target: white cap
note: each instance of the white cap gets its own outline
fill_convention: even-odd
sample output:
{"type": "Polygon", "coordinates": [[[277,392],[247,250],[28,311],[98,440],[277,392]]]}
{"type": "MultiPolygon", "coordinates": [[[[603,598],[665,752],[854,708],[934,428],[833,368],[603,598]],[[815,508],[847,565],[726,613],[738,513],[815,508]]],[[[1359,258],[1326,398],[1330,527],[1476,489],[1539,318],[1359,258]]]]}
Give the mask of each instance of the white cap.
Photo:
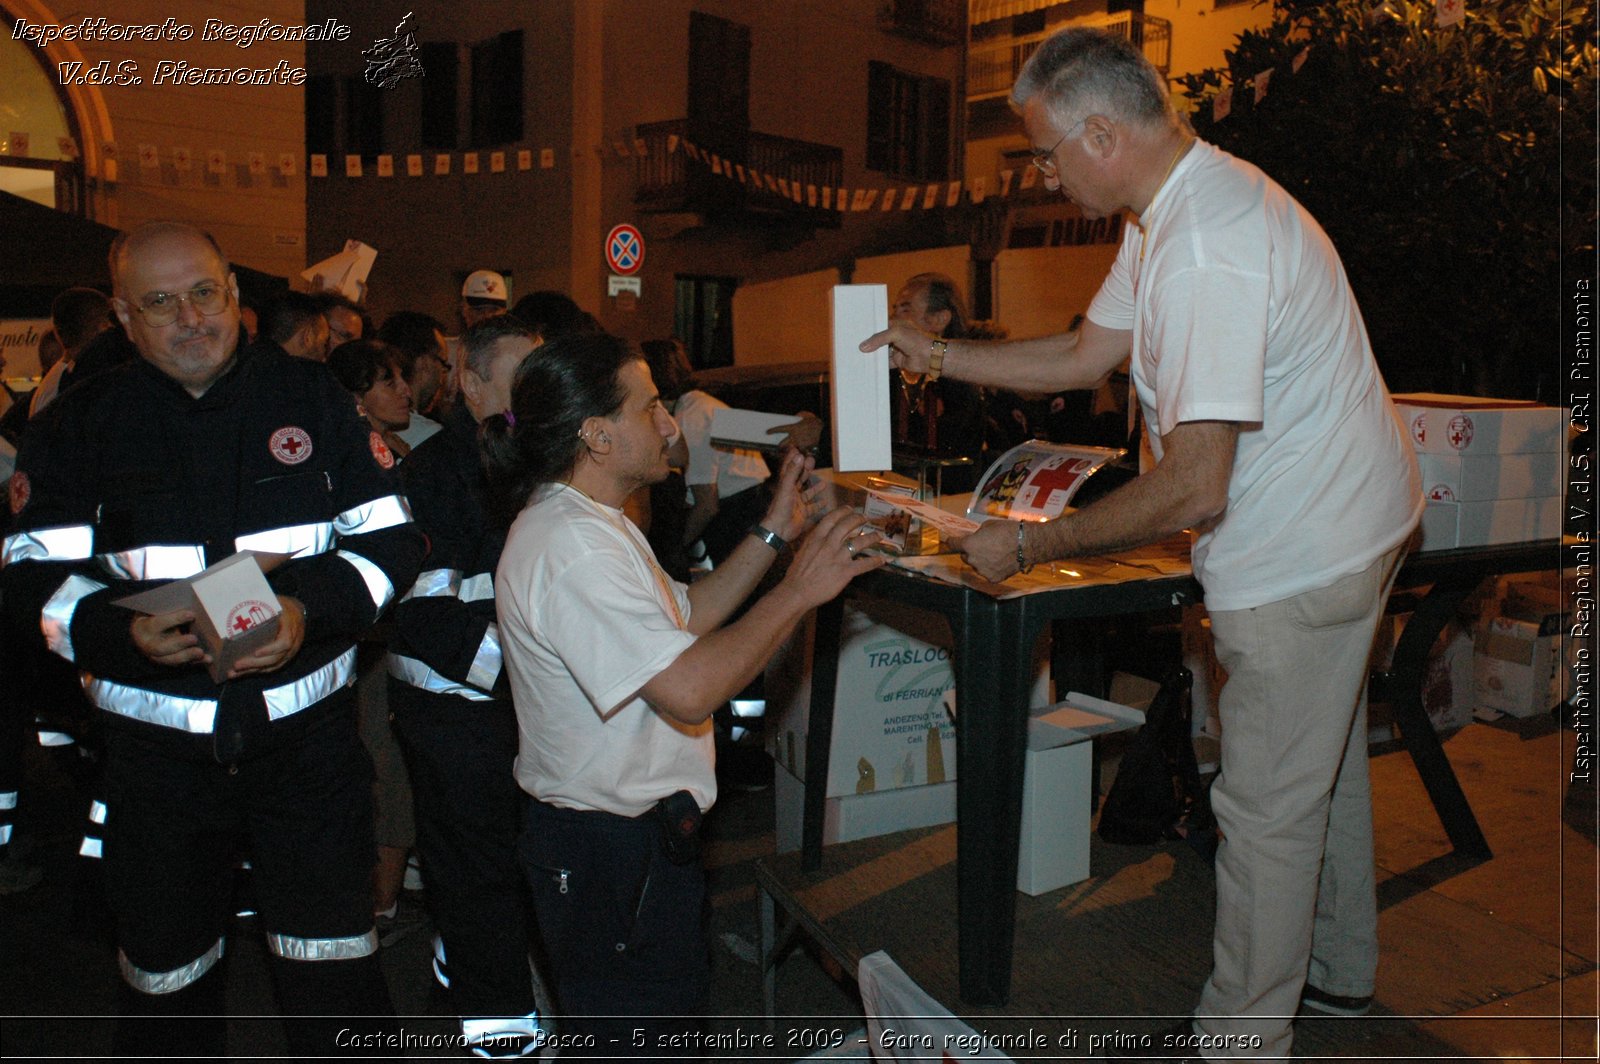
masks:
{"type": "Polygon", "coordinates": [[[495,300],[503,304],[507,302],[507,290],[505,280],[500,273],[489,270],[478,270],[471,273],[466,279],[461,292],[462,298],[495,300]]]}

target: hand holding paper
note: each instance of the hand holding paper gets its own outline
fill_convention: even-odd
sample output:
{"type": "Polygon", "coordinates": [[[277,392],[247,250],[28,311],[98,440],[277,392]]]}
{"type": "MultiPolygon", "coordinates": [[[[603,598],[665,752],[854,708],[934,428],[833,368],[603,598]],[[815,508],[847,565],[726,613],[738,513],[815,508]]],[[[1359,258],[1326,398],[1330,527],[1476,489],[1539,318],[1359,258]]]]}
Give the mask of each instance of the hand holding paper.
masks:
{"type": "Polygon", "coordinates": [[[987,523],[951,544],[971,567],[986,579],[998,582],[1018,572],[1016,542],[1016,521],[994,520],[987,523]]]}
{"type": "Polygon", "coordinates": [[[196,619],[196,613],[188,608],[159,614],[135,616],[130,625],[130,636],[136,649],[154,664],[172,667],[180,667],[197,663],[209,663],[211,659],[201,647],[199,637],[188,628],[196,619]]]}

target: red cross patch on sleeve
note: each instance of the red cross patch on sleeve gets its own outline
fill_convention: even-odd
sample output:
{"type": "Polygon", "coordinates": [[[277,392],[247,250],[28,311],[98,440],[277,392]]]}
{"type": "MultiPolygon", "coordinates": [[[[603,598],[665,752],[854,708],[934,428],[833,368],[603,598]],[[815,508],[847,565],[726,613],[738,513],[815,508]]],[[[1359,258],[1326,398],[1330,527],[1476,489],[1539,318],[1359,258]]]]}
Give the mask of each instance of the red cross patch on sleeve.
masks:
{"type": "Polygon", "coordinates": [[[374,430],[369,434],[369,442],[372,453],[378,465],[384,469],[392,469],[396,463],[393,453],[384,441],[379,433],[374,430]]]}
{"type": "Polygon", "coordinates": [[[26,473],[18,470],[9,478],[9,504],[10,512],[14,515],[20,514],[27,504],[31,496],[31,484],[26,473]]]}

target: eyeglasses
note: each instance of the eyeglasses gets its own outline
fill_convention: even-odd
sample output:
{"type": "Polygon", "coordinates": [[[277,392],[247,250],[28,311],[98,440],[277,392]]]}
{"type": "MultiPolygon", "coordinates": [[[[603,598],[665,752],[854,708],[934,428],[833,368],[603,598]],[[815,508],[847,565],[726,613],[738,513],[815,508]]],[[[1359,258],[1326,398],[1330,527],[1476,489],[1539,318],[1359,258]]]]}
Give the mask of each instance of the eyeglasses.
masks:
{"type": "Polygon", "coordinates": [[[155,327],[168,325],[177,320],[182,303],[188,302],[201,316],[213,316],[221,312],[229,303],[230,291],[227,286],[214,283],[203,283],[185,293],[154,293],[140,303],[127,303],[142,315],[147,325],[155,327]]]}
{"type": "Polygon", "coordinates": [[[1037,151],[1033,153],[1030,161],[1041,173],[1050,178],[1056,177],[1058,170],[1055,158],[1055,152],[1060,146],[1087,119],[1087,115],[1075,122],[1047,151],[1037,151]]]}

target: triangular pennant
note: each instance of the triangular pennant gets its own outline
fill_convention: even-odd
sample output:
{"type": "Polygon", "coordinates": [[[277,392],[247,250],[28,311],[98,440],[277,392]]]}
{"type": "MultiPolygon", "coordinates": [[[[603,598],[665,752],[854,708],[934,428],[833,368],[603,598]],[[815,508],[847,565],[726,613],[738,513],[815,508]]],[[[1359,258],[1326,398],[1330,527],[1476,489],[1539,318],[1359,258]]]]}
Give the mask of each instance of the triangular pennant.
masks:
{"type": "Polygon", "coordinates": [[[974,204],[982,203],[987,198],[987,179],[983,176],[979,176],[974,178],[971,184],[971,199],[974,204]]]}
{"type": "Polygon", "coordinates": [[[451,173],[452,159],[452,155],[440,153],[434,155],[434,166],[433,173],[437,176],[449,175],[451,173]]]}
{"type": "Polygon", "coordinates": [[[999,190],[999,194],[1003,199],[1009,196],[1016,171],[1013,169],[1006,169],[1001,171],[999,177],[1000,181],[999,190]]]}
{"type": "Polygon", "coordinates": [[[314,154],[310,154],[309,161],[310,175],[314,177],[328,177],[327,155],[323,154],[314,154]]]}
{"type": "Polygon", "coordinates": [[[293,153],[285,152],[279,154],[278,165],[278,170],[281,175],[286,177],[295,175],[297,168],[297,156],[293,153]]]}
{"type": "Polygon", "coordinates": [[[1464,15],[1464,5],[1463,0],[1435,0],[1435,7],[1436,23],[1439,28],[1447,28],[1462,22],[1464,15]]]}
{"type": "Polygon", "coordinates": [[[806,202],[807,206],[814,208],[818,206],[818,190],[816,186],[812,184],[806,184],[806,202]]]}
{"type": "Polygon", "coordinates": [[[824,210],[833,210],[833,188],[830,186],[824,186],[822,190],[822,201],[821,205],[824,210]]]}
{"type": "Polygon", "coordinates": [[[528,171],[533,168],[532,149],[519,149],[517,153],[517,166],[519,171],[528,171]]]}
{"type": "Polygon", "coordinates": [[[463,173],[468,175],[480,173],[480,157],[478,152],[469,152],[463,154],[463,173]]]}
{"type": "Polygon", "coordinates": [[[946,207],[956,207],[959,203],[962,191],[962,183],[959,181],[951,181],[948,186],[946,200],[946,207]]]}
{"type": "Polygon", "coordinates": [[[884,190],[881,206],[881,210],[885,212],[893,210],[896,202],[897,189],[893,188],[889,188],[884,190]]]}
{"type": "Polygon", "coordinates": [[[612,147],[614,154],[620,158],[627,158],[631,157],[631,153],[626,143],[619,139],[612,140],[612,147]]]}
{"type": "Polygon", "coordinates": [[[389,154],[380,154],[377,158],[377,175],[380,177],[393,177],[394,173],[393,156],[389,154]]]}
{"type": "Polygon", "coordinates": [[[1254,80],[1254,104],[1259,106],[1266,96],[1270,79],[1273,73],[1273,69],[1269,68],[1258,73],[1254,80]]]}
{"type": "Polygon", "coordinates": [[[250,174],[256,176],[264,175],[267,170],[265,152],[252,151],[247,154],[247,169],[250,174]]]}
{"type": "Polygon", "coordinates": [[[414,153],[406,155],[406,172],[409,177],[419,177],[423,176],[424,170],[422,154],[414,153]]]}
{"type": "Polygon", "coordinates": [[[542,148],[540,152],[539,164],[540,168],[546,170],[555,168],[555,150],[552,148],[542,148]]]}
{"type": "Polygon", "coordinates": [[[670,155],[678,150],[680,143],[680,137],[676,134],[669,134],[667,138],[667,151],[670,155]]]}
{"type": "Polygon", "coordinates": [[[926,186],[922,206],[924,210],[930,209],[935,206],[940,189],[939,184],[930,184],[926,186]]]}
{"type": "Polygon", "coordinates": [[[1021,169],[1022,177],[1020,183],[1020,189],[1025,190],[1033,188],[1037,184],[1040,177],[1040,172],[1037,167],[1030,165],[1021,169]]]}
{"type": "Polygon", "coordinates": [[[159,155],[156,145],[142,142],[138,147],[138,158],[139,166],[143,169],[153,169],[159,166],[159,155]]]}
{"type": "Polygon", "coordinates": [[[214,175],[222,175],[226,169],[226,152],[220,149],[210,149],[207,154],[207,172],[214,175]]]}
{"type": "Polygon", "coordinates": [[[363,176],[363,170],[362,159],[359,154],[345,154],[345,176],[348,178],[358,178],[363,176]]]}
{"type": "Polygon", "coordinates": [[[506,168],[506,155],[504,151],[496,151],[490,153],[490,171],[493,173],[503,173],[506,168]]]}
{"type": "Polygon", "coordinates": [[[1291,69],[1293,73],[1298,73],[1308,59],[1311,48],[1308,44],[1293,59],[1291,65],[1291,69]]]}
{"type": "Polygon", "coordinates": [[[878,189],[870,189],[865,192],[862,208],[863,212],[872,210],[876,202],[878,194],[878,189]]]}
{"type": "Polygon", "coordinates": [[[1233,89],[1231,85],[1220,91],[1213,99],[1213,121],[1219,122],[1226,118],[1231,112],[1233,89]]]}
{"type": "Polygon", "coordinates": [[[635,137],[633,141],[633,146],[635,155],[643,157],[648,155],[648,147],[644,138],[635,137]]]}

